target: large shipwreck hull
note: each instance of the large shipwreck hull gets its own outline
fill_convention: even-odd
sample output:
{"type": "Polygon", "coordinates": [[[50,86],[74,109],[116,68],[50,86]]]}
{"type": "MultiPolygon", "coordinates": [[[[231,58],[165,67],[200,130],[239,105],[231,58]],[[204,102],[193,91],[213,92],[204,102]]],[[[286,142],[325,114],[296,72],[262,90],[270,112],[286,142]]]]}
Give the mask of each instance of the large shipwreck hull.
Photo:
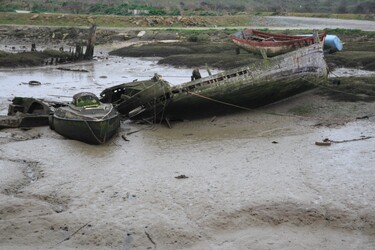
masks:
{"type": "Polygon", "coordinates": [[[227,71],[191,82],[176,86],[170,90],[173,94],[170,102],[166,108],[165,115],[176,118],[181,114],[190,114],[198,112],[204,112],[206,107],[210,114],[218,112],[222,109],[235,108],[253,108],[269,104],[313,88],[316,84],[320,84],[327,79],[327,66],[323,54],[321,44],[317,44],[266,60],[263,60],[247,66],[227,71]]]}
{"type": "MultiPolygon", "coordinates": [[[[142,119],[152,117],[159,119],[169,118],[170,119],[182,119],[194,116],[203,116],[220,114],[229,110],[238,109],[248,109],[262,106],[283,99],[312,88],[316,85],[325,82],[327,78],[327,66],[325,61],[321,44],[315,44],[267,60],[263,60],[250,65],[223,72],[193,81],[171,87],[167,84],[155,84],[157,91],[152,92],[148,87],[147,93],[155,93],[154,97],[150,94],[148,99],[143,99],[133,111],[126,110],[126,113],[120,112],[128,116],[132,119],[142,119]]],[[[121,98],[123,106],[127,101],[123,98],[121,98]]]]}

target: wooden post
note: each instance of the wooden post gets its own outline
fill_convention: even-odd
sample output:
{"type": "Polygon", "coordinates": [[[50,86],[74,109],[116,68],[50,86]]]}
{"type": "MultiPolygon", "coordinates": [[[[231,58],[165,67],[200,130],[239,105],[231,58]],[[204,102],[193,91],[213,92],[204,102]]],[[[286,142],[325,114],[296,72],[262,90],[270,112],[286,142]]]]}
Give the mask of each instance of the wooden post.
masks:
{"type": "Polygon", "coordinates": [[[319,35],[317,30],[314,30],[313,35],[314,39],[314,43],[319,44],[320,42],[319,35]]]}
{"type": "Polygon", "coordinates": [[[205,64],[206,68],[207,71],[210,77],[212,74],[209,68],[207,63],[205,64]]]}
{"type": "Polygon", "coordinates": [[[94,23],[90,29],[90,31],[89,38],[88,38],[86,51],[83,59],[90,60],[93,58],[94,52],[94,48],[96,40],[96,26],[94,23]]]}
{"type": "Polygon", "coordinates": [[[74,55],[75,59],[82,59],[83,55],[82,54],[82,47],[80,45],[76,45],[75,57],[74,55]]]}
{"type": "Polygon", "coordinates": [[[267,60],[268,59],[267,54],[265,49],[260,49],[261,54],[263,58],[263,59],[267,60]]]}

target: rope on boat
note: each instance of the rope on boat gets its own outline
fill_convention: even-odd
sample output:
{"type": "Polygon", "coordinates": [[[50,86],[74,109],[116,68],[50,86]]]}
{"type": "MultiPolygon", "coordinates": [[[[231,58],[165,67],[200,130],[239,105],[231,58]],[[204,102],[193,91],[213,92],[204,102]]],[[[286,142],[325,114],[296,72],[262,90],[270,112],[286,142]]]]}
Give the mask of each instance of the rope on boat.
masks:
{"type": "Polygon", "coordinates": [[[85,123],[89,129],[93,136],[99,143],[100,144],[104,143],[106,141],[104,140],[102,141],[97,137],[87,121],[85,119],[84,121],[85,123]]]}
{"type": "Polygon", "coordinates": [[[113,105],[109,106],[112,107],[110,109],[103,117],[99,118],[95,118],[96,120],[100,120],[105,118],[106,117],[111,113],[113,109],[113,105]]]}
{"type": "Polygon", "coordinates": [[[229,106],[235,107],[241,109],[247,110],[250,111],[254,111],[254,109],[249,108],[242,106],[238,106],[240,105],[233,104],[226,102],[218,100],[205,96],[195,93],[191,92],[186,92],[191,95],[192,95],[205,99],[212,101],[229,106]]]}

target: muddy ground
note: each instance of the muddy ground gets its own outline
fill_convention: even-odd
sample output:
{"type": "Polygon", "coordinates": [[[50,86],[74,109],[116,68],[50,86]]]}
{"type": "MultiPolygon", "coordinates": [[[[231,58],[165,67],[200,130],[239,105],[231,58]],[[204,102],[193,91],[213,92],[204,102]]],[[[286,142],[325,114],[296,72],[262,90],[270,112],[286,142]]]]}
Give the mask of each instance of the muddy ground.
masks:
{"type": "MultiPolygon", "coordinates": [[[[172,130],[164,124],[142,124],[124,121],[118,134],[106,145],[94,146],[66,139],[46,127],[27,129],[7,129],[0,132],[0,249],[220,249],[375,249],[375,173],[374,169],[375,151],[375,92],[373,78],[346,77],[339,84],[322,87],[253,111],[242,111],[229,115],[172,123],[172,130]],[[332,141],[331,146],[318,146],[325,138],[332,141]]],[[[1,110],[6,107],[6,102],[0,104],[1,110]]]]}
{"type": "Polygon", "coordinates": [[[124,122],[117,136],[106,145],[93,146],[63,138],[46,127],[28,130],[10,129],[0,131],[1,148],[0,153],[1,178],[0,211],[0,246],[5,249],[211,249],[373,249],[375,242],[375,192],[373,164],[375,155],[374,102],[338,102],[315,90],[267,107],[226,116],[172,123],[172,130],[164,124],[149,125],[124,122]],[[314,143],[327,138],[335,142],[330,146],[318,146],[314,143]]]}

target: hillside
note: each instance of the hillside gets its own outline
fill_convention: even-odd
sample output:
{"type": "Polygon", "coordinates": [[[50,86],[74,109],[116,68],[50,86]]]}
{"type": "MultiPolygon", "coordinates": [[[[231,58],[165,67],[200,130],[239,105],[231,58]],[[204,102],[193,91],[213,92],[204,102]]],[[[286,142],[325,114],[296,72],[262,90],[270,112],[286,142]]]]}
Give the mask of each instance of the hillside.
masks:
{"type": "Polygon", "coordinates": [[[375,13],[375,2],[370,0],[341,0],[337,1],[323,0],[312,1],[310,0],[267,0],[263,1],[249,0],[193,0],[186,2],[178,0],[160,0],[156,1],[150,0],[131,0],[127,1],[119,0],[101,0],[79,0],[75,1],[71,0],[1,0],[0,12],[12,12],[16,10],[28,10],[36,13],[49,12],[84,14],[102,14],[131,15],[135,13],[130,10],[143,10],[138,14],[145,15],[212,15],[235,14],[246,12],[260,12],[264,11],[280,13],[291,12],[309,13],[313,12],[318,13],[352,13],[371,14],[375,13]]]}

